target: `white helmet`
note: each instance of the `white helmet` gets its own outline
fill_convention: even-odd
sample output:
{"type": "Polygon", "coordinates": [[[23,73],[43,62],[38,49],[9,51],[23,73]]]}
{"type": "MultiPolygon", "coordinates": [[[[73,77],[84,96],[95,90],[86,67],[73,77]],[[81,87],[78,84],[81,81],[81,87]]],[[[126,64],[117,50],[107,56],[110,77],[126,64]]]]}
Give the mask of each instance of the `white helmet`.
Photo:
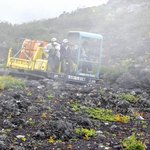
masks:
{"type": "Polygon", "coordinates": [[[51,41],[52,42],[56,42],[58,40],[56,38],[52,38],[51,41]]]}
{"type": "Polygon", "coordinates": [[[56,42],[51,43],[54,45],[58,45],[58,43],[56,42]]]}
{"type": "Polygon", "coordinates": [[[68,43],[68,39],[64,39],[63,42],[64,43],[68,43]]]}

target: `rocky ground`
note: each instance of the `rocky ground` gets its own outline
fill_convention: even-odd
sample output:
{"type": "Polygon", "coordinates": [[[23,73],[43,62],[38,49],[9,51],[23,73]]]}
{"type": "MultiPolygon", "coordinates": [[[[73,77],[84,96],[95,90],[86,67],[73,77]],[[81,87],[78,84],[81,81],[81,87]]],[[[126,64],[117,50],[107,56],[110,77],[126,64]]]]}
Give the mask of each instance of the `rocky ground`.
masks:
{"type": "Polygon", "coordinates": [[[33,80],[25,80],[25,87],[21,88],[8,88],[0,91],[0,149],[22,150],[30,149],[31,150],[49,150],[53,149],[60,150],[64,149],[73,150],[103,150],[108,149],[119,150],[125,148],[123,143],[124,139],[134,134],[135,134],[136,138],[145,144],[148,150],[150,147],[150,93],[149,88],[122,88],[118,86],[114,88],[106,86],[102,81],[95,84],[79,85],[53,81],[48,79],[47,79],[37,81],[33,80]]]}

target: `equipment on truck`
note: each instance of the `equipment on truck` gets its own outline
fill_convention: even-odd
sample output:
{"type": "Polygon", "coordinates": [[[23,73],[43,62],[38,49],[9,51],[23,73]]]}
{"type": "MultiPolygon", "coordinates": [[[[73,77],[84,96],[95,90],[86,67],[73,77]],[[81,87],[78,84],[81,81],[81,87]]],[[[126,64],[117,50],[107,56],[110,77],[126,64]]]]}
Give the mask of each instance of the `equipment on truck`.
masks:
{"type": "MultiPolygon", "coordinates": [[[[71,69],[67,72],[62,72],[62,68],[61,70],[62,65],[61,60],[58,67],[57,72],[53,72],[52,73],[50,64],[48,62],[48,54],[46,53],[44,47],[49,43],[42,41],[25,39],[20,50],[14,55],[13,54],[13,50],[11,49],[9,50],[7,63],[7,67],[13,69],[25,72],[21,74],[30,74],[43,76],[49,78],[65,78],[65,80],[70,81],[84,82],[97,80],[99,79],[101,63],[102,49],[102,45],[103,39],[102,35],[93,33],[78,31],[70,31],[68,34],[67,38],[70,49],[70,59],[71,69]]],[[[67,64],[66,62],[66,66],[67,68],[67,64]]]]}

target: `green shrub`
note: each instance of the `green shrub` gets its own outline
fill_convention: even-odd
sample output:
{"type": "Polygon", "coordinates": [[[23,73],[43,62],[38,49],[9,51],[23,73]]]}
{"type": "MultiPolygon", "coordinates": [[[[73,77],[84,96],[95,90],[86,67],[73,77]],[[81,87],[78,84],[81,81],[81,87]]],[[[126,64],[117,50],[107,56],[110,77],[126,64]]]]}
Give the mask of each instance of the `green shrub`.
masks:
{"type": "Polygon", "coordinates": [[[72,105],[71,103],[72,110],[76,111],[80,111],[80,104],[78,103],[73,103],[72,105]]]}
{"type": "Polygon", "coordinates": [[[128,123],[130,120],[130,116],[126,116],[118,114],[115,115],[115,120],[118,122],[124,123],[128,123]]]}
{"type": "Polygon", "coordinates": [[[19,87],[19,88],[24,87],[25,84],[22,80],[14,78],[10,76],[0,76],[0,90],[7,89],[5,88],[19,87]]]}
{"type": "Polygon", "coordinates": [[[107,76],[111,76],[115,77],[119,76],[122,72],[123,71],[119,69],[115,66],[113,66],[107,67],[103,66],[102,68],[101,66],[101,73],[103,73],[107,75],[107,76]]]}
{"type": "Polygon", "coordinates": [[[123,60],[122,59],[120,63],[122,68],[127,71],[129,67],[130,67],[134,64],[134,60],[131,58],[127,58],[123,60]]]}
{"type": "Polygon", "coordinates": [[[102,68],[101,66],[101,74],[103,74],[105,79],[106,79],[112,83],[114,83],[118,77],[124,73],[124,70],[121,69],[116,66],[112,66],[108,67],[103,66],[102,68]]]}
{"type": "Polygon", "coordinates": [[[86,108],[85,110],[89,115],[91,117],[95,119],[97,119],[103,121],[115,121],[115,115],[111,112],[113,111],[108,109],[94,108],[86,108]]]}
{"type": "Polygon", "coordinates": [[[47,95],[47,97],[50,101],[51,100],[55,97],[54,96],[50,94],[51,95],[47,95]]]}
{"type": "Polygon", "coordinates": [[[81,135],[87,140],[91,137],[95,137],[96,135],[96,131],[93,129],[80,128],[76,128],[75,131],[76,134],[81,135]]]}
{"type": "Polygon", "coordinates": [[[140,98],[129,93],[122,93],[118,95],[119,99],[125,100],[130,102],[133,103],[137,102],[139,99],[140,98]]]}
{"type": "Polygon", "coordinates": [[[122,143],[123,143],[123,146],[125,150],[146,150],[146,145],[139,140],[137,140],[135,134],[131,134],[133,135],[129,137],[125,139],[124,139],[122,143]]]}

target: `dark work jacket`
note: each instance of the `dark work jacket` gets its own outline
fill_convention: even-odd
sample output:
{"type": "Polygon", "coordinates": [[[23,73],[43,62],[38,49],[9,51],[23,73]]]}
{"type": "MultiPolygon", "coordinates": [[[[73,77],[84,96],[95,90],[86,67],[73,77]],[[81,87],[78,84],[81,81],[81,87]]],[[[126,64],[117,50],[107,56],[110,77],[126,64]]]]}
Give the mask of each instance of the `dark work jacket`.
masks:
{"type": "Polygon", "coordinates": [[[71,50],[68,46],[66,47],[62,44],[60,48],[60,58],[61,62],[63,60],[70,60],[71,58],[71,50]]]}

